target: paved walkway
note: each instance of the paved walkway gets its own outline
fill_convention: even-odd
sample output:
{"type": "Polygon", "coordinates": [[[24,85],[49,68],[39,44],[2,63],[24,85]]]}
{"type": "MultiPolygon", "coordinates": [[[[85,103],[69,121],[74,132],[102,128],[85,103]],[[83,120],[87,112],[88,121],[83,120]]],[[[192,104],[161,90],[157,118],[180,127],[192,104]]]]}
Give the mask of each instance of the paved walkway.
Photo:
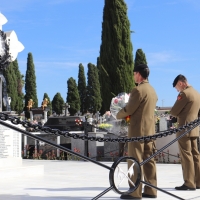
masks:
{"type": "MultiPolygon", "coordinates": [[[[109,170],[89,162],[79,161],[61,161],[27,160],[23,160],[23,166],[28,167],[39,165],[44,165],[44,174],[42,175],[32,172],[28,175],[15,178],[9,177],[0,179],[0,200],[89,200],[96,196],[110,186],[109,183],[109,170]]],[[[157,164],[158,180],[158,186],[163,189],[184,199],[200,200],[200,190],[192,191],[176,191],[173,187],[182,185],[183,182],[182,177],[182,172],[180,164],[157,164]]],[[[111,190],[99,199],[108,200],[120,199],[120,195],[111,190]]],[[[157,200],[172,200],[177,198],[175,198],[159,191],[157,200]]],[[[105,162],[104,164],[111,166],[112,162],[105,162]]]]}

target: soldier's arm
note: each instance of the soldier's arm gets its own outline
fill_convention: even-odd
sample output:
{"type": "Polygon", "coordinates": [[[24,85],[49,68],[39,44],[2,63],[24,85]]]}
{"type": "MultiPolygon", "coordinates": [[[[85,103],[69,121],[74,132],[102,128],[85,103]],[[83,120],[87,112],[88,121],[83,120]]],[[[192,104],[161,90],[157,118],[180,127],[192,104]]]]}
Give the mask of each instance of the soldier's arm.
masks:
{"type": "Polygon", "coordinates": [[[132,115],[136,110],[139,107],[141,100],[140,94],[137,88],[134,88],[131,93],[130,96],[129,100],[126,106],[117,113],[116,118],[118,119],[122,119],[129,115],[132,115]]]}
{"type": "Polygon", "coordinates": [[[178,117],[179,113],[180,113],[187,103],[188,101],[186,96],[185,93],[181,92],[178,96],[176,101],[170,112],[171,115],[175,117],[178,117]]]}

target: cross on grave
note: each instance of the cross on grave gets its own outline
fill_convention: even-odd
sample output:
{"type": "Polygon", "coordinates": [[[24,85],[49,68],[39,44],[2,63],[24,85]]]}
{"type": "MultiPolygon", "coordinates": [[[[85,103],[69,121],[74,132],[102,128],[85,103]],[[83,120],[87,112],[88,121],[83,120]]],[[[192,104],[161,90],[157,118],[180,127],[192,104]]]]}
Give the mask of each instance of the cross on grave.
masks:
{"type": "Polygon", "coordinates": [[[70,105],[66,102],[63,107],[65,110],[65,116],[68,116],[69,112],[68,113],[68,108],[70,108],[70,105]]]}

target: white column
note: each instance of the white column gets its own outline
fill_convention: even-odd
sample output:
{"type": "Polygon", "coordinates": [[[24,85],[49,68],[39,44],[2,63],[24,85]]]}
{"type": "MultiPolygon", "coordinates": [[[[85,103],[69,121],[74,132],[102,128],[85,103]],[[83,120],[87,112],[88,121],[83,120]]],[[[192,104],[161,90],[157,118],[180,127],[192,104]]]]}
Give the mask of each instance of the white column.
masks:
{"type": "Polygon", "coordinates": [[[31,110],[30,113],[30,121],[33,121],[33,114],[31,110]]]}
{"type": "Polygon", "coordinates": [[[47,112],[49,112],[44,110],[44,123],[48,122],[47,121],[47,112]]]}
{"type": "MultiPolygon", "coordinates": [[[[60,145],[60,136],[57,136],[57,145],[60,145]]],[[[60,156],[60,149],[57,149],[57,158],[61,157],[60,156]]]]}
{"type": "Polygon", "coordinates": [[[26,135],[22,135],[24,136],[24,157],[28,156],[27,155],[27,136],[26,135]]]}
{"type": "Polygon", "coordinates": [[[34,153],[36,156],[38,151],[37,146],[37,140],[35,140],[35,146],[34,153]]]}

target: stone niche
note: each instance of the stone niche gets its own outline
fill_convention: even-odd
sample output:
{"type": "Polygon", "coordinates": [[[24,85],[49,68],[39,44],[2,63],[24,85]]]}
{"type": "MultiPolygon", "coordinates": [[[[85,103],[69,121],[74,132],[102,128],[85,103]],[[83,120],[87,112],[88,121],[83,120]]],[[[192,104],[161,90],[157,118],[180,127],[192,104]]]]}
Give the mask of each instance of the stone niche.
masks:
{"type": "MultiPolygon", "coordinates": [[[[158,162],[165,163],[180,163],[180,157],[178,156],[179,154],[178,144],[179,143],[175,142],[163,151],[165,153],[160,153],[157,157],[158,162]]],[[[176,139],[176,134],[171,134],[173,135],[168,135],[167,137],[157,138],[156,143],[156,147],[158,150],[160,149],[175,139],[176,139]]],[[[167,119],[165,117],[161,117],[160,119],[159,130],[161,131],[168,130],[167,119]]]]}
{"type": "MultiPolygon", "coordinates": [[[[88,141],[88,149],[89,157],[95,160],[98,160],[98,158],[104,156],[104,142],[92,141],[88,141]]],[[[82,155],[84,155],[85,149],[85,141],[80,139],[75,139],[71,138],[71,150],[78,153],[82,155]]],[[[103,132],[95,132],[97,133],[92,132],[88,132],[88,136],[91,137],[105,137],[103,136],[107,133],[103,132]]],[[[84,133],[81,133],[78,135],[83,136],[84,136],[84,133]]]]}
{"type": "MultiPolygon", "coordinates": [[[[20,166],[22,162],[21,151],[21,133],[18,132],[0,124],[0,168],[5,167],[16,166],[20,166]]],[[[10,121],[6,121],[6,123],[11,123],[10,121]]],[[[19,129],[21,126],[22,125],[18,125],[19,129]]],[[[17,125],[12,125],[15,126],[17,125]]]]}

